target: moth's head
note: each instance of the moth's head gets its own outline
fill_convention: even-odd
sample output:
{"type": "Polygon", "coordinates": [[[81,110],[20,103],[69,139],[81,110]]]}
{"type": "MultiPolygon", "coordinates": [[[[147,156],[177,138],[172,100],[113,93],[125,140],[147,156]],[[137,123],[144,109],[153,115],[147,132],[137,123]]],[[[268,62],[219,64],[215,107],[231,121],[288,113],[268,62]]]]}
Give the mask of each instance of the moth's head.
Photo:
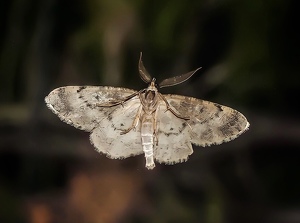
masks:
{"type": "Polygon", "coordinates": [[[156,92],[158,88],[158,84],[156,83],[156,79],[154,78],[152,78],[152,80],[149,85],[147,89],[149,91],[155,91],[156,92]]]}

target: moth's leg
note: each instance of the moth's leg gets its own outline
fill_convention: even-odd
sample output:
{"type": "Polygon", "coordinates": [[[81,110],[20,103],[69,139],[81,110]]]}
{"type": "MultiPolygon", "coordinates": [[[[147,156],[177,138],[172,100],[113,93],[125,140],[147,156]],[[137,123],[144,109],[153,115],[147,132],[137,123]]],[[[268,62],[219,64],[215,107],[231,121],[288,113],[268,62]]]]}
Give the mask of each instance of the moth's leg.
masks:
{"type": "Polygon", "coordinates": [[[103,103],[97,103],[96,106],[103,107],[111,107],[116,106],[122,104],[127,101],[139,94],[139,92],[135,92],[137,93],[134,93],[128,96],[121,100],[117,101],[111,101],[103,103]]]}
{"type": "Polygon", "coordinates": [[[137,127],[139,119],[141,114],[142,108],[141,104],[136,115],[132,124],[130,128],[123,130],[122,130],[120,134],[122,135],[127,133],[131,131],[133,129],[137,127]]]}
{"type": "Polygon", "coordinates": [[[190,119],[190,117],[186,117],[182,116],[175,111],[171,108],[168,102],[165,98],[160,92],[159,95],[161,98],[165,103],[167,107],[167,111],[168,110],[177,117],[181,119],[188,120],[190,119]]]}
{"type": "Polygon", "coordinates": [[[123,103],[131,99],[137,95],[141,94],[144,90],[145,92],[145,89],[143,89],[138,92],[136,92],[126,97],[121,100],[115,101],[111,101],[103,103],[96,103],[96,106],[103,107],[111,107],[116,106],[122,104],[123,106],[123,103]]]}
{"type": "Polygon", "coordinates": [[[160,109],[156,109],[154,116],[153,120],[154,118],[154,137],[155,145],[158,146],[158,132],[157,125],[158,127],[157,122],[157,118],[158,110],[160,109]]]}
{"type": "Polygon", "coordinates": [[[152,117],[153,119],[153,123],[152,121],[153,125],[153,129],[154,143],[157,147],[158,145],[158,136],[157,121],[157,114],[159,109],[157,108],[154,113],[152,117]]]}

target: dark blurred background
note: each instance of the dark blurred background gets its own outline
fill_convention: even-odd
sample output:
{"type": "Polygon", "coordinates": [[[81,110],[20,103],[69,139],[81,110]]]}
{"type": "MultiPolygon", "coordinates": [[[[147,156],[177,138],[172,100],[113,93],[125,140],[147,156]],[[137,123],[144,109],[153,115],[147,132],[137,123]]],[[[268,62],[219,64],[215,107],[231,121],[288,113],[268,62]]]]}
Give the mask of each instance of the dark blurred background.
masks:
{"type": "Polygon", "coordinates": [[[300,60],[299,1],[293,0],[264,1],[260,0],[192,0],[188,1],[102,0],[42,0],[13,0],[0,2],[0,211],[0,223],[27,223],[109,223],[130,222],[179,223],[183,222],[208,223],[293,223],[300,222],[300,173],[299,66],[300,60]],[[105,85],[125,87],[138,90],[147,86],[138,77],[137,62],[141,50],[145,66],[158,80],[202,67],[188,82],[161,91],[191,96],[223,104],[238,110],[246,116],[251,124],[250,130],[232,142],[206,148],[194,147],[194,153],[187,162],[171,166],[159,165],[152,172],[145,169],[143,155],[123,160],[111,160],[96,152],[89,141],[89,134],[74,128],[60,121],[45,105],[44,98],[54,88],[67,85],[105,85]]]}

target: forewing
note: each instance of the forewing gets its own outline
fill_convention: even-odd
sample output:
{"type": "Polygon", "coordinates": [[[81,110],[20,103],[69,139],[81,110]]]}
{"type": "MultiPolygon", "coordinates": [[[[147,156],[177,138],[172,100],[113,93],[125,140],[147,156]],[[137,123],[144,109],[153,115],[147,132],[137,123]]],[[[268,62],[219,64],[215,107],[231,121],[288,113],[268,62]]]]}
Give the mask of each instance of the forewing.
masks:
{"type": "Polygon", "coordinates": [[[136,92],[131,89],[96,86],[68,86],[55,89],[45,98],[48,107],[63,121],[79,129],[92,132],[90,137],[92,144],[96,147],[97,151],[102,152],[113,158],[124,158],[132,155],[136,155],[142,153],[140,134],[138,130],[136,131],[133,130],[124,135],[120,134],[122,129],[126,129],[130,127],[141,103],[137,96],[117,106],[105,107],[98,106],[104,103],[120,101],[127,96],[128,96],[136,92]]]}
{"type": "Polygon", "coordinates": [[[249,126],[248,122],[244,115],[237,111],[231,108],[211,102],[194,98],[177,95],[164,95],[167,100],[172,108],[176,111],[183,116],[191,118],[187,121],[181,120],[181,121],[186,123],[189,129],[191,141],[193,144],[201,146],[208,146],[212,144],[220,144],[234,139],[247,130],[249,126]]]}
{"type": "Polygon", "coordinates": [[[121,100],[125,97],[136,92],[130,89],[98,86],[67,86],[65,87],[61,87],[54,90],[44,99],[48,107],[63,121],[75,127],[86,131],[90,131],[99,125],[99,124],[103,119],[107,118],[109,114],[117,108],[117,106],[113,107],[100,107],[96,105],[98,104],[105,103],[111,101],[121,100]]]}
{"type": "Polygon", "coordinates": [[[157,109],[157,136],[158,144],[155,148],[154,153],[154,157],[159,163],[174,164],[179,162],[183,162],[187,160],[189,155],[193,153],[192,145],[191,144],[190,129],[185,120],[177,118],[176,116],[169,111],[167,109],[165,102],[161,100],[159,105],[157,109]]]}

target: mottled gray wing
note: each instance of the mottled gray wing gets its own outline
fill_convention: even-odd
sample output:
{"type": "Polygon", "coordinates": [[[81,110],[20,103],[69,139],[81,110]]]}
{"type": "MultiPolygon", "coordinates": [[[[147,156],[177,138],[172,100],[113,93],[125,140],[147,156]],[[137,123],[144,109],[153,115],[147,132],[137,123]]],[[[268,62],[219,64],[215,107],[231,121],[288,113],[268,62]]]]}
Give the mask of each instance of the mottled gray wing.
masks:
{"type": "Polygon", "coordinates": [[[183,162],[187,160],[189,155],[193,154],[193,151],[191,143],[190,130],[186,123],[186,120],[180,119],[175,116],[170,111],[166,111],[167,109],[166,105],[164,101],[160,101],[157,111],[157,137],[158,143],[154,150],[154,157],[159,163],[174,164],[179,162],[183,162]]]}
{"type": "Polygon", "coordinates": [[[45,101],[50,110],[56,114],[61,120],[81,130],[90,131],[97,127],[102,120],[108,118],[109,114],[117,108],[120,106],[108,107],[100,107],[95,105],[97,104],[106,103],[110,101],[123,100],[121,99],[136,92],[130,89],[109,87],[95,86],[67,86],[54,89],[45,99],[45,101]]]}
{"type": "Polygon", "coordinates": [[[227,142],[237,137],[249,128],[249,124],[244,115],[233,109],[215,103],[194,98],[177,95],[163,95],[169,103],[172,109],[182,116],[191,118],[188,120],[178,118],[169,111],[165,112],[166,108],[161,102],[157,116],[158,122],[158,139],[159,141],[155,157],[159,162],[170,163],[184,162],[193,151],[190,143],[200,146],[208,146],[214,144],[220,144],[224,142],[227,142]]]}
{"type": "Polygon", "coordinates": [[[139,107],[141,106],[139,98],[136,95],[136,97],[126,102],[122,105],[117,106],[119,107],[111,112],[109,117],[101,121],[99,127],[95,128],[90,135],[90,139],[93,145],[96,147],[97,151],[104,153],[110,158],[119,159],[127,158],[128,157],[138,155],[143,153],[141,142],[140,127],[138,126],[125,134],[121,134],[121,132],[128,129],[133,125],[134,119],[138,113],[139,107]]]}
{"type": "Polygon", "coordinates": [[[130,131],[130,133],[123,135],[120,134],[121,131],[130,127],[141,103],[137,96],[117,106],[104,107],[98,105],[112,101],[120,101],[124,98],[136,92],[133,90],[122,88],[95,86],[69,86],[54,89],[45,99],[47,105],[61,120],[79,129],[91,132],[90,138],[93,145],[96,147],[97,151],[102,152],[113,158],[124,158],[132,155],[136,155],[142,153],[142,149],[140,135],[140,131],[130,131]]]}

